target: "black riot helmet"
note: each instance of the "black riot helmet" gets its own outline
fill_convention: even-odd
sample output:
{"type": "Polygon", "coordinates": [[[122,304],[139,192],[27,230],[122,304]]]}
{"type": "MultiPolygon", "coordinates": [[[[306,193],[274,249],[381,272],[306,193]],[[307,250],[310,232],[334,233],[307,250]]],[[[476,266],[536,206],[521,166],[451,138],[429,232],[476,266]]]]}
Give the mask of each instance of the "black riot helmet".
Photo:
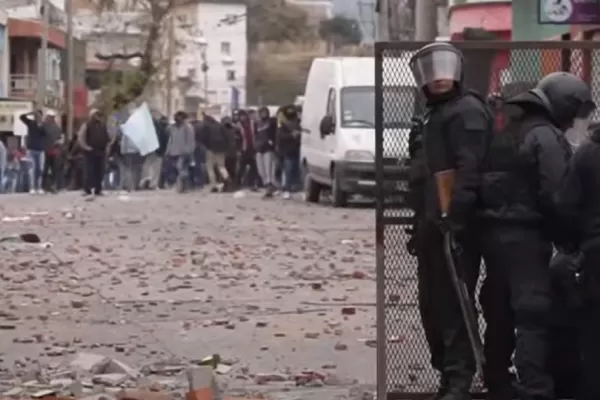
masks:
{"type": "Polygon", "coordinates": [[[462,81],[463,73],[463,55],[457,48],[448,43],[441,42],[437,42],[426,45],[416,52],[410,59],[409,64],[418,88],[422,88],[429,84],[439,80],[453,80],[459,83],[462,81]]]}
{"type": "Polygon", "coordinates": [[[556,123],[562,127],[570,127],[576,119],[587,119],[596,108],[596,105],[592,98],[592,94],[588,85],[580,78],[570,73],[564,72],[555,72],[543,77],[531,92],[539,99],[544,107],[556,123]]]}

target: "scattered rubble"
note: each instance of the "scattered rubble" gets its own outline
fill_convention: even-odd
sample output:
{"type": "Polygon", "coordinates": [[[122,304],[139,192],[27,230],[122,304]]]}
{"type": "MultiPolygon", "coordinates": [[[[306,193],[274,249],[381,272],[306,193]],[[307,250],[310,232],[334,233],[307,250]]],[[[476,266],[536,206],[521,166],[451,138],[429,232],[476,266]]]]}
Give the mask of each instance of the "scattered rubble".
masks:
{"type": "MultiPolygon", "coordinates": [[[[351,387],[354,381],[374,382],[375,339],[359,340],[375,337],[374,277],[375,273],[371,210],[338,210],[324,206],[311,208],[296,200],[265,202],[252,193],[213,195],[194,193],[182,197],[162,192],[107,196],[87,203],[75,193],[46,196],[3,197],[3,206],[15,214],[0,211],[0,219],[10,234],[0,239],[3,267],[0,273],[0,333],[0,397],[16,398],[71,397],[88,400],[178,400],[189,391],[188,373],[192,368],[211,367],[213,378],[227,390],[245,390],[253,396],[268,391],[285,391],[291,388],[351,387]],[[40,243],[24,242],[16,237],[23,232],[36,232],[40,243]],[[233,358],[225,360],[202,356],[214,351],[233,358]]],[[[401,306],[414,297],[414,284],[407,281],[405,291],[401,286],[388,300],[401,306]]],[[[406,334],[388,340],[397,347],[412,340],[413,326],[407,322],[406,334]]],[[[425,371],[417,371],[420,383],[425,371]]]]}

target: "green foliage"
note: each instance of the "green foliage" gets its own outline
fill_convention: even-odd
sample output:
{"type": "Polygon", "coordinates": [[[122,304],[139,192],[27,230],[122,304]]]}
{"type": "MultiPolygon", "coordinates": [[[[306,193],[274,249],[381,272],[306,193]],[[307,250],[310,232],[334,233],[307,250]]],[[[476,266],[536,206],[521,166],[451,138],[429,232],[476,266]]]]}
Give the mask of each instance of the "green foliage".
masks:
{"type": "Polygon", "coordinates": [[[292,4],[288,4],[283,0],[250,0],[248,3],[248,36],[250,44],[255,44],[263,42],[286,42],[284,41],[296,42],[313,39],[315,35],[314,29],[309,25],[308,18],[308,14],[302,9],[292,4]]]}
{"type": "Polygon", "coordinates": [[[338,46],[349,45],[356,45],[360,44],[363,38],[359,23],[354,19],[342,16],[337,16],[331,19],[321,21],[319,28],[319,36],[327,42],[332,43],[338,46]]]}
{"type": "Polygon", "coordinates": [[[102,89],[96,107],[108,115],[115,110],[119,110],[126,106],[132,101],[136,99],[144,90],[150,78],[146,73],[140,70],[114,71],[105,71],[103,78],[102,89]]]}

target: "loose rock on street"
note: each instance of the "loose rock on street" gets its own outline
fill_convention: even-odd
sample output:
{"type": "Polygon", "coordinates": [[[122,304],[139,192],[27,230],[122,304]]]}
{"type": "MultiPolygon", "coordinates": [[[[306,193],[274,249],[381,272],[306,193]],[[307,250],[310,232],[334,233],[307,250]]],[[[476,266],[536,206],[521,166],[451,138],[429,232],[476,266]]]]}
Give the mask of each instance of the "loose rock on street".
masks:
{"type": "Polygon", "coordinates": [[[333,398],[333,392],[348,396],[357,386],[372,389],[375,382],[375,277],[374,212],[369,206],[341,210],[325,205],[309,205],[300,201],[264,200],[250,193],[240,199],[230,194],[193,194],[178,196],[166,191],[120,196],[114,193],[90,202],[71,192],[54,196],[4,196],[2,206],[2,236],[30,232],[40,235],[42,244],[26,244],[8,240],[0,243],[3,267],[0,271],[0,388],[5,396],[33,395],[46,390],[97,393],[99,386],[112,393],[129,388],[152,387],[175,395],[186,393],[185,369],[214,354],[219,385],[228,393],[287,397],[298,391],[317,391],[311,398],[333,398]]]}

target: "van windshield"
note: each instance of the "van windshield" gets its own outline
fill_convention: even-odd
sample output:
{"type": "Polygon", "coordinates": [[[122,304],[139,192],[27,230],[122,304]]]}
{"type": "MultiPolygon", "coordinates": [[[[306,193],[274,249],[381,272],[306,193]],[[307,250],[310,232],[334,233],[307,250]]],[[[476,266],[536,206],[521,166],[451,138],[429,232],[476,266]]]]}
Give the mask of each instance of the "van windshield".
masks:
{"type": "MultiPolygon", "coordinates": [[[[341,90],[341,126],[347,128],[375,128],[375,89],[372,85],[363,87],[346,87],[341,90]]],[[[415,107],[416,97],[416,87],[412,86],[388,86],[384,88],[384,126],[387,128],[410,128],[415,107]]]]}

